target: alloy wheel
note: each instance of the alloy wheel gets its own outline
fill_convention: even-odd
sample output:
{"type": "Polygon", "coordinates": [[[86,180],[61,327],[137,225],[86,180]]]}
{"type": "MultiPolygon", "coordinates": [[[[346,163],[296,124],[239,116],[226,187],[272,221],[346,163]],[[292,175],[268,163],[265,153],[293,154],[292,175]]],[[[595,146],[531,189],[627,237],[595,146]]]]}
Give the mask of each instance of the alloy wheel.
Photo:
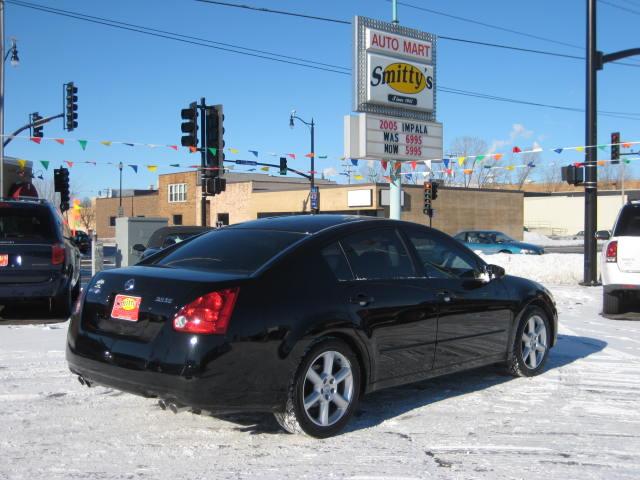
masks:
{"type": "Polygon", "coordinates": [[[306,373],[303,385],[304,409],[307,416],[315,425],[325,427],[333,425],[345,415],[354,397],[354,383],[351,363],[344,355],[335,351],[325,351],[316,357],[310,365],[306,373]]]}
{"type": "Polygon", "coordinates": [[[547,351],[547,331],[544,320],[540,315],[532,315],[528,320],[523,331],[521,339],[521,343],[522,359],[527,368],[533,370],[537,368],[543,360],[547,351]]]}

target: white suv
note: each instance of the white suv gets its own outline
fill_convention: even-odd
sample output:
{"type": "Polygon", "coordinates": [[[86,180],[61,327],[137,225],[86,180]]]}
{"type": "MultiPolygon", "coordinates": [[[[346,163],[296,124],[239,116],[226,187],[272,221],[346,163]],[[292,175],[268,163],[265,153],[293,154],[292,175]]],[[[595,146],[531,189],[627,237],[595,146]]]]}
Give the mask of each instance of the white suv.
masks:
{"type": "Polygon", "coordinates": [[[611,236],[606,230],[597,232],[597,238],[606,241],[603,247],[601,258],[601,269],[603,288],[603,314],[615,314],[620,313],[623,306],[627,305],[635,309],[640,305],[640,200],[627,203],[620,211],[611,236]]]}

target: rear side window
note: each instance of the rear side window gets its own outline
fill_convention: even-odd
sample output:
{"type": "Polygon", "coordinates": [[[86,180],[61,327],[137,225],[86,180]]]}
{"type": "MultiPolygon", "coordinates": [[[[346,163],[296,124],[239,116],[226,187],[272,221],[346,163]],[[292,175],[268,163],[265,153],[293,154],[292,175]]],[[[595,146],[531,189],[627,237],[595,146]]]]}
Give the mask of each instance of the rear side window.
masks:
{"type": "Polygon", "coordinates": [[[640,204],[629,204],[624,207],[621,213],[615,228],[614,236],[640,236],[640,204]]]}
{"type": "Polygon", "coordinates": [[[263,230],[225,228],[205,234],[154,258],[148,265],[155,265],[172,268],[183,268],[208,271],[242,273],[252,273],[283,250],[307,235],[299,233],[263,230]]]}
{"type": "Polygon", "coordinates": [[[37,207],[31,208],[8,206],[4,206],[0,208],[0,240],[44,240],[51,241],[56,239],[55,229],[51,213],[46,207],[37,207]]]}
{"type": "Polygon", "coordinates": [[[351,271],[344,255],[338,243],[334,243],[324,248],[321,252],[322,256],[329,267],[331,269],[337,280],[343,281],[352,280],[353,278],[351,271]]]}
{"type": "Polygon", "coordinates": [[[358,279],[393,279],[415,277],[413,265],[397,232],[391,229],[383,230],[370,230],[347,236],[341,242],[352,269],[358,279]]]}

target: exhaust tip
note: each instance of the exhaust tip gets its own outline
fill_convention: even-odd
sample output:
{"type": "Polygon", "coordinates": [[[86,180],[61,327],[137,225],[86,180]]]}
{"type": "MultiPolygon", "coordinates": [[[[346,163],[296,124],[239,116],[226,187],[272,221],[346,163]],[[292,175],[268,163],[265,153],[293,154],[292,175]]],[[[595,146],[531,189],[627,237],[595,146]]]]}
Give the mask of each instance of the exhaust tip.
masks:
{"type": "Polygon", "coordinates": [[[167,402],[165,400],[161,399],[158,402],[159,407],[164,411],[167,410],[167,402]]]}
{"type": "Polygon", "coordinates": [[[83,387],[84,385],[85,387],[86,383],[83,377],[82,376],[78,376],[77,378],[79,382],[83,387]]]}
{"type": "Polygon", "coordinates": [[[189,409],[189,407],[183,406],[172,402],[167,405],[169,409],[172,413],[177,414],[184,411],[189,409]]]}

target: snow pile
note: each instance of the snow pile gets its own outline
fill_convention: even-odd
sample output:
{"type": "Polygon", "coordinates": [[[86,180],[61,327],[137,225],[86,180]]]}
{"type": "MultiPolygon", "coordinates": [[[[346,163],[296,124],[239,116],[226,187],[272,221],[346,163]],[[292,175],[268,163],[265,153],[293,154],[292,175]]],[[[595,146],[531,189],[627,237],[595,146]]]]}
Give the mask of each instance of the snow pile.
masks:
{"type": "Polygon", "coordinates": [[[542,234],[535,232],[529,232],[525,231],[523,234],[523,242],[530,243],[535,245],[544,246],[562,246],[583,245],[583,239],[553,239],[546,236],[542,234]]]}
{"type": "Polygon", "coordinates": [[[542,255],[519,255],[498,253],[491,255],[478,254],[489,264],[499,265],[505,269],[507,274],[531,279],[540,283],[550,285],[574,285],[583,280],[583,254],[555,254],[551,253],[542,255]]]}

